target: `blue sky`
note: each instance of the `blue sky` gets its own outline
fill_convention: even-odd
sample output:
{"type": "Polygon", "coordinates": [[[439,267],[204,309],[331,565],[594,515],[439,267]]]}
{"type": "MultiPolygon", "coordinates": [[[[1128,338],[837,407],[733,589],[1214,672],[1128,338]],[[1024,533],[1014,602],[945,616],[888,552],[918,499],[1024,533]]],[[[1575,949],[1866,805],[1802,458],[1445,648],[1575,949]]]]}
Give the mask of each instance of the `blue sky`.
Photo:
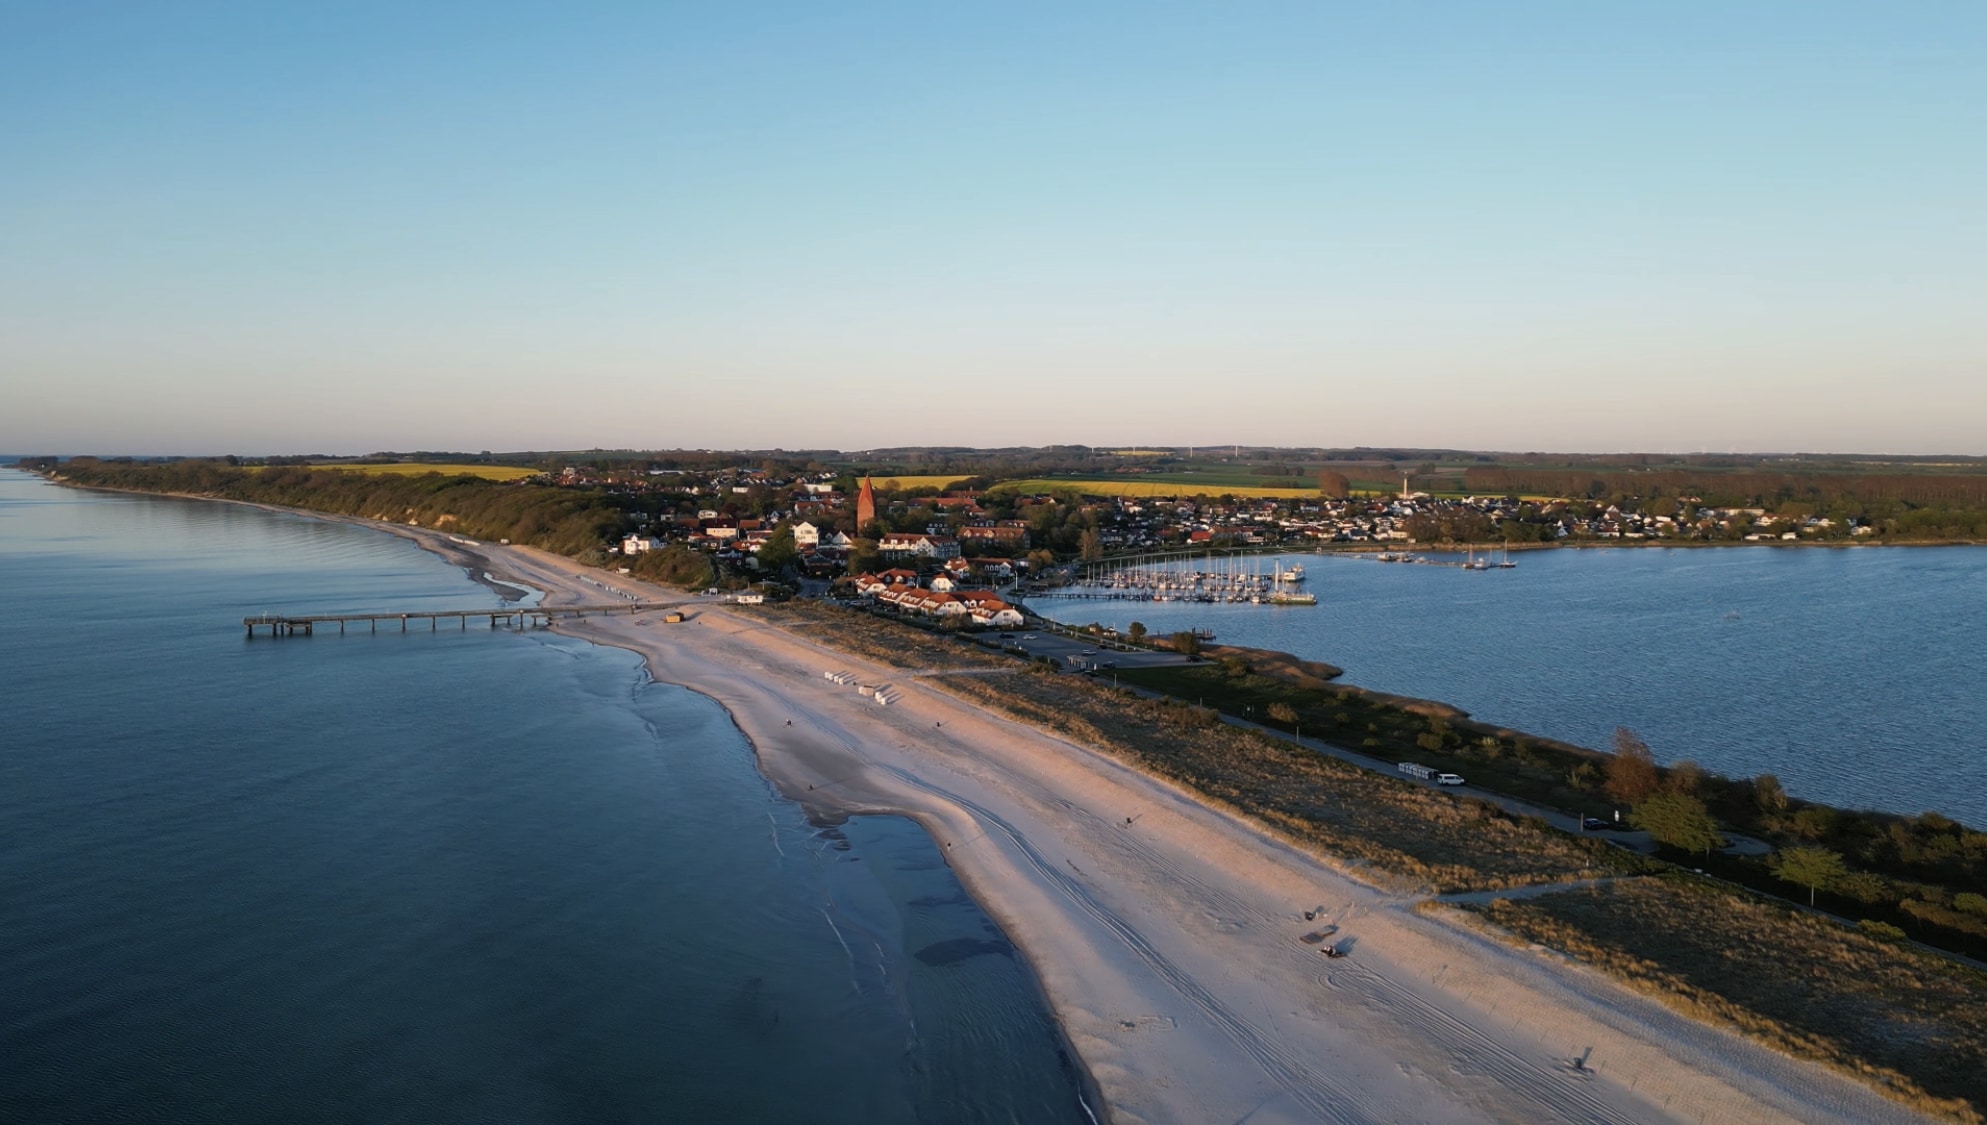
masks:
{"type": "Polygon", "coordinates": [[[1504,449],[1987,452],[1987,10],[1977,3],[685,5],[0,3],[0,450],[207,451],[1029,444],[1396,444],[1504,449]]]}

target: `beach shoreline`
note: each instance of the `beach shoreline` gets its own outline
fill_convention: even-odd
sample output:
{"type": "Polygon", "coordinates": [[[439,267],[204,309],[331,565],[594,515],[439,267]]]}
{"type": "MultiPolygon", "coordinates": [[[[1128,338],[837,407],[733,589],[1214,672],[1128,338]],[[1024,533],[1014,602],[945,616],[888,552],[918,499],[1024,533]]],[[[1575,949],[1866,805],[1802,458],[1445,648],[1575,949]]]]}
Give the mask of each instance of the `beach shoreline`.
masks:
{"type": "Polygon", "coordinates": [[[690,620],[665,625],[659,613],[600,616],[559,624],[559,633],[641,654],[651,676],[715,699],[751,743],[761,771],[779,791],[820,815],[903,815],[923,826],[965,888],[1017,947],[1110,1121],[1152,1121],[1919,1121],[1919,1114],[1833,1073],[1685,1018],[1553,953],[1510,946],[1478,927],[1417,912],[1411,898],[1372,887],[1335,866],[1108,757],[972,706],[902,670],[880,667],[735,611],[530,548],[454,542],[444,531],[254,504],[266,510],[388,531],[463,567],[472,578],[544,590],[547,603],[593,601],[599,585],[685,602],[690,620]],[[1329,963],[1299,940],[1317,906],[1353,946],[1350,959],[1329,963]],[[886,707],[822,675],[842,670],[891,694],[886,707]]]}
{"type": "Polygon", "coordinates": [[[1554,955],[1512,949],[1467,923],[1439,921],[1264,832],[1101,754],[982,711],[897,669],[885,668],[704,601],[528,548],[466,548],[431,530],[379,525],[463,566],[546,591],[548,603],[585,600],[589,579],[643,598],[677,597],[691,609],[685,623],[664,625],[659,614],[598,617],[557,625],[561,633],[639,653],[654,677],[715,699],[749,741],[769,782],[819,816],[899,815],[921,824],[966,889],[1017,946],[1111,1121],[1260,1120],[1556,1120],[1911,1121],[1921,1117],[1840,1077],[1682,1018],[1554,955]],[[1322,905],[1353,940],[1354,956],[1334,969],[1298,941],[1311,907],[1322,905]],[[893,694],[888,707],[826,679],[825,671],[846,671],[893,694]],[[1332,990],[1361,995],[1357,1015],[1333,1021],[1332,990]],[[1159,840],[1142,854],[1110,838],[1134,834],[1159,840]],[[1447,1032],[1449,1041],[1416,1041],[1420,1031],[1447,1032]],[[1569,1062],[1591,1047],[1584,1070],[1569,1062]]]}

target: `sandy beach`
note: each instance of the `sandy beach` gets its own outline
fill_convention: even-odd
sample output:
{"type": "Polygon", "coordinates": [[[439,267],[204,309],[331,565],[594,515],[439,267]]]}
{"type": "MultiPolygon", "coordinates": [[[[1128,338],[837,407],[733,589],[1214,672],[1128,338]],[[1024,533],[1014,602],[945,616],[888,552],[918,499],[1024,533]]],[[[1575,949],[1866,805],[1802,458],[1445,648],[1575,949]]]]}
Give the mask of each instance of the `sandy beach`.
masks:
{"type": "Polygon", "coordinates": [[[1836,1074],[1678,1015],[1554,953],[1497,942],[1445,913],[1417,913],[1412,898],[1384,891],[1096,752],[978,709],[932,686],[933,676],[872,665],[728,608],[525,548],[462,544],[418,529],[372,524],[414,540],[472,571],[546,591],[547,604],[600,603],[603,585],[637,598],[688,602],[689,620],[667,625],[660,613],[597,616],[559,624],[561,633],[642,653],[655,677],[716,699],[755,746],[763,772],[787,795],[824,814],[899,813],[923,824],[969,891],[1028,959],[1053,1013],[1105,1102],[1099,1115],[1115,1122],[1908,1122],[1928,1119],[1836,1074]],[[1330,961],[1302,937],[1329,925],[1350,956],[1330,961]],[[886,687],[887,707],[858,691],[857,684],[886,687]]]}

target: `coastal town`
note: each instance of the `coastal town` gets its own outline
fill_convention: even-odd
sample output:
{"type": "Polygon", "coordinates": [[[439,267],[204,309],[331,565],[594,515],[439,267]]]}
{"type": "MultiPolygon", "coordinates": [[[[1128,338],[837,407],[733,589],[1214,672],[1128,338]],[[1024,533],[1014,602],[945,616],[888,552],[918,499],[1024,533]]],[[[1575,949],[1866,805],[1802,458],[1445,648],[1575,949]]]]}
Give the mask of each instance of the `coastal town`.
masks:
{"type": "Polygon", "coordinates": [[[1853,518],[1675,501],[1593,500],[1440,495],[1405,487],[1393,494],[1293,497],[1183,494],[1171,497],[1095,494],[1109,487],[1095,483],[1030,491],[999,485],[985,489],[943,488],[827,472],[784,474],[741,468],[696,473],[664,469],[592,471],[569,467],[548,478],[566,487],[596,489],[643,504],[628,510],[629,532],[605,553],[632,556],[674,545],[706,554],[728,574],[848,582],[859,593],[874,594],[884,568],[920,576],[918,585],[944,595],[954,587],[995,586],[1046,574],[1059,563],[1199,550],[1267,549],[1379,551],[1394,559],[1410,548],[1459,550],[1568,544],[1856,542],[1878,534],[1878,526],[1853,518]]]}

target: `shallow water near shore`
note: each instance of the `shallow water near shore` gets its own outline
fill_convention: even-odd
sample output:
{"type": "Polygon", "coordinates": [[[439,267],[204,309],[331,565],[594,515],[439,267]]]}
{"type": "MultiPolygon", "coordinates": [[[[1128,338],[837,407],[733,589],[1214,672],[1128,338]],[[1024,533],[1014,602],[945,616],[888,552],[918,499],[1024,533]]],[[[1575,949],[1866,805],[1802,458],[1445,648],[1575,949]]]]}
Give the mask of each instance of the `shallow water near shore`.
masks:
{"type": "Polygon", "coordinates": [[[1317,608],[1035,599],[1029,607],[1063,622],[1124,627],[1137,620],[1157,634],[1201,626],[1215,629],[1217,642],[1283,651],[1343,667],[1345,683],[1450,703],[1482,721],[1603,749],[1617,726],[1634,728],[1664,762],[1687,758],[1733,777],[1775,772],[1794,795],[1843,807],[1917,814],[1931,809],[1981,829],[1987,822],[1987,547],[1808,549],[1721,547],[1539,550],[1512,554],[1515,569],[1485,571],[1374,562],[1370,556],[1281,556],[1304,565],[1317,608]]]}
{"type": "Polygon", "coordinates": [[[866,817],[826,826],[771,791],[727,715],[703,696],[650,682],[635,655],[549,634],[457,629],[246,641],[238,619],[252,613],[464,608],[497,604],[495,594],[413,545],[370,531],[229,505],[77,492],[0,469],[0,565],[17,607],[0,619],[0,673],[9,711],[0,746],[0,863],[0,1120],[565,1121],[1084,1121],[1077,1074],[1023,964],[909,820],[866,817]]]}

